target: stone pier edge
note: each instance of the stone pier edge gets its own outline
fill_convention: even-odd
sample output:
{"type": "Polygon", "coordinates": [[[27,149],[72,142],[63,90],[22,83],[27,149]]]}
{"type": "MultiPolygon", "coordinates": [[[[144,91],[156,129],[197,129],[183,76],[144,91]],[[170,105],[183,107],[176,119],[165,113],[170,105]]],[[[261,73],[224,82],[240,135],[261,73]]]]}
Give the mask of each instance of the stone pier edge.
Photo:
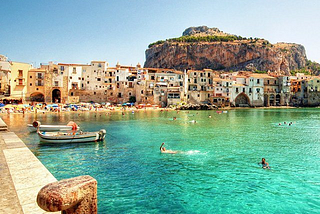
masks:
{"type": "MultiPolygon", "coordinates": [[[[37,214],[48,213],[43,210],[38,206],[36,201],[39,190],[43,187],[49,183],[58,181],[40,161],[29,149],[24,143],[14,132],[9,132],[5,131],[0,133],[0,135],[5,144],[5,147],[2,152],[4,153],[6,163],[1,164],[6,164],[9,170],[14,187],[21,207],[24,214],[37,214]]],[[[1,118],[0,119],[0,126],[7,126],[1,118]]],[[[49,212],[52,213],[62,213],[60,212],[49,212]]]]}

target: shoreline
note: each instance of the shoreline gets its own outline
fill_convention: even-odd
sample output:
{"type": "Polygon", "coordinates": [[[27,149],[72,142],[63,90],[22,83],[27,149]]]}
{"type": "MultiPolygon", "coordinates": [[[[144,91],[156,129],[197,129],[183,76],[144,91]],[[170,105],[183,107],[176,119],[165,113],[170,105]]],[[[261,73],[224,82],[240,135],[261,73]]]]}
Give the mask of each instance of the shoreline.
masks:
{"type": "Polygon", "coordinates": [[[123,109],[118,109],[120,108],[112,109],[91,110],[83,111],[80,110],[76,111],[62,111],[58,112],[50,111],[44,111],[40,110],[37,112],[26,112],[24,113],[20,112],[4,113],[0,113],[0,116],[10,115],[11,114],[15,115],[19,114],[19,115],[23,114],[28,115],[35,114],[33,115],[50,114],[56,114],[75,113],[79,114],[88,113],[107,113],[118,112],[116,113],[123,112],[130,112],[134,111],[135,112],[166,111],[212,111],[231,110],[235,110],[240,109],[238,110],[249,109],[293,109],[308,108],[315,109],[320,108],[319,106],[315,107],[303,107],[283,106],[271,106],[269,107],[228,107],[220,108],[209,110],[180,110],[172,108],[151,108],[153,107],[148,108],[136,109],[137,108],[123,109]]]}

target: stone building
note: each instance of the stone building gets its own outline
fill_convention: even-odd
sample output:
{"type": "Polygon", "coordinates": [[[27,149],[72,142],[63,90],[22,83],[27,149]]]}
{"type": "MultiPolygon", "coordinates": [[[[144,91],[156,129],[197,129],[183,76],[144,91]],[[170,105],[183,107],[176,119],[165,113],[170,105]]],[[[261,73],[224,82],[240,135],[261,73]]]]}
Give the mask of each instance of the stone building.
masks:
{"type": "Polygon", "coordinates": [[[319,106],[320,104],[320,77],[314,77],[307,81],[307,105],[310,106],[319,106]]]}
{"type": "Polygon", "coordinates": [[[5,97],[10,96],[10,84],[9,80],[11,79],[11,64],[8,60],[8,58],[2,55],[0,55],[0,98],[5,98],[3,97],[7,96],[5,97]]]}
{"type": "Polygon", "coordinates": [[[210,69],[205,69],[200,71],[196,70],[189,70],[187,71],[188,79],[188,89],[187,102],[193,104],[205,104],[212,103],[212,97],[214,89],[213,86],[213,71],[210,69]]]}
{"type": "Polygon", "coordinates": [[[29,102],[47,102],[47,100],[45,98],[47,90],[47,88],[45,85],[45,76],[46,78],[48,74],[48,70],[44,68],[33,68],[28,71],[27,86],[27,92],[26,97],[27,97],[26,101],[29,102]]]}

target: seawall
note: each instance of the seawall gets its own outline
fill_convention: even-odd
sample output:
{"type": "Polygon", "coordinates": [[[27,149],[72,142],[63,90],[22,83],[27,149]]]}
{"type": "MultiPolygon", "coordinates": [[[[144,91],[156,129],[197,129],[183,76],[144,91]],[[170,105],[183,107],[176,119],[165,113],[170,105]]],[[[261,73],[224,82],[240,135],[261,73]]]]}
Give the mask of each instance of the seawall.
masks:
{"type": "MultiPolygon", "coordinates": [[[[0,117],[0,127],[2,131],[0,133],[0,187],[1,191],[0,204],[0,213],[30,214],[47,213],[38,206],[36,201],[39,190],[47,184],[57,181],[57,180],[30,150],[24,143],[15,133],[7,131],[7,126],[0,117]]],[[[53,212],[57,214],[62,212],[53,212]]]]}

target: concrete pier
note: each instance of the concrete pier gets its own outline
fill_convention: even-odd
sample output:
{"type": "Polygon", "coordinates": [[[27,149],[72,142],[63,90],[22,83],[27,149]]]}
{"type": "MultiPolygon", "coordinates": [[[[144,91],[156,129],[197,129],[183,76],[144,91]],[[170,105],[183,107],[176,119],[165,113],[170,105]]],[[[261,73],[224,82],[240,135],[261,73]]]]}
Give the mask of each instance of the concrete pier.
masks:
{"type": "MultiPolygon", "coordinates": [[[[0,187],[1,191],[0,204],[0,213],[29,214],[47,213],[38,206],[36,201],[39,190],[49,183],[57,181],[56,179],[34,155],[16,134],[12,132],[0,132],[0,187]]],[[[3,121],[0,119],[0,128],[5,127],[3,121]]],[[[54,213],[60,213],[59,211],[54,213]]]]}

